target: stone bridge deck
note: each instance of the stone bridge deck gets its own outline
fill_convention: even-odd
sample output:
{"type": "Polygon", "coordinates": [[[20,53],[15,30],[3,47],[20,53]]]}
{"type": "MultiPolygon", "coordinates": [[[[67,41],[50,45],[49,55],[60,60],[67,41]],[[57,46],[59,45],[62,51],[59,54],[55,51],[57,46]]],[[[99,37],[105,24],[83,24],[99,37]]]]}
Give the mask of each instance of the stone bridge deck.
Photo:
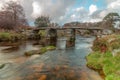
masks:
{"type": "Polygon", "coordinates": [[[65,29],[76,29],[89,30],[103,30],[105,28],[97,27],[61,27],[63,28],[57,27],[39,27],[41,28],[37,28],[33,30],[39,30],[52,29],[62,30],[65,29]]]}

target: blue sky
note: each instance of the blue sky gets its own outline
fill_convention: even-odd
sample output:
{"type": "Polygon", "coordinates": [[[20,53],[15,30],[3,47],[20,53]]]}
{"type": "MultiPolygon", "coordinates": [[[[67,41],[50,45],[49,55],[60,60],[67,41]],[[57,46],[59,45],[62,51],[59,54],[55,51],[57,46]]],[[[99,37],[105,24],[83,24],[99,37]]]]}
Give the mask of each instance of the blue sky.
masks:
{"type": "MultiPolygon", "coordinates": [[[[26,17],[28,20],[31,26],[32,25],[33,27],[34,23],[34,20],[38,17],[42,15],[46,15],[51,17],[52,22],[56,22],[57,23],[62,24],[75,21],[84,22],[97,22],[102,20],[108,13],[113,12],[118,12],[116,13],[120,14],[120,0],[11,0],[14,1],[20,2],[20,3],[23,7],[25,11],[26,15],[26,17]]],[[[4,2],[11,1],[9,0],[0,0],[0,8],[4,2]]]]}
{"type": "Polygon", "coordinates": [[[75,7],[77,8],[78,7],[82,6],[86,8],[88,10],[89,10],[89,6],[92,4],[98,5],[96,6],[100,9],[102,9],[106,8],[106,4],[105,0],[76,0],[76,2],[74,6],[75,7]]]}

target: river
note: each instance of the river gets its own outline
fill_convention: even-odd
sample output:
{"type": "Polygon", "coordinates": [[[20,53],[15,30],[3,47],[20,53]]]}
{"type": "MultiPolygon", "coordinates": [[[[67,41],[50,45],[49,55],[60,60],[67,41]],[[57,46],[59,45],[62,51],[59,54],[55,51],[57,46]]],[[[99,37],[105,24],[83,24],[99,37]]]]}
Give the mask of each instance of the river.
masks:
{"type": "Polygon", "coordinates": [[[6,63],[5,64],[5,68],[4,66],[1,70],[0,68],[0,80],[103,80],[98,73],[93,70],[90,69],[86,67],[86,63],[85,56],[89,54],[91,51],[90,47],[92,46],[92,42],[94,39],[93,37],[89,38],[85,38],[78,36],[77,37],[75,47],[70,48],[66,49],[59,50],[59,49],[52,51],[46,52],[45,54],[39,55],[34,55],[30,57],[25,57],[24,54],[25,51],[34,50],[40,49],[39,48],[39,46],[33,46],[33,42],[27,42],[22,44],[16,49],[12,51],[8,52],[1,51],[4,49],[8,47],[1,46],[0,49],[0,64],[6,63]]]}

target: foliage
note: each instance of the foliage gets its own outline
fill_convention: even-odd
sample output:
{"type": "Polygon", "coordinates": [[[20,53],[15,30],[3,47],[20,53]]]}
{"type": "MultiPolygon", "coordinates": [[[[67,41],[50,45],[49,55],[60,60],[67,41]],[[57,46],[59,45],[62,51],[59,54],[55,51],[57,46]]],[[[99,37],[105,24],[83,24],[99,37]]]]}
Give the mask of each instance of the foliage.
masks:
{"type": "Polygon", "coordinates": [[[116,35],[112,34],[114,35],[109,35],[101,38],[97,38],[93,43],[93,48],[92,46],[93,51],[100,51],[101,50],[101,46],[104,45],[106,46],[108,51],[111,51],[115,49],[119,49],[120,47],[119,43],[120,45],[120,39],[119,35],[116,35]]]}
{"type": "Polygon", "coordinates": [[[92,49],[95,51],[100,51],[101,49],[102,44],[103,45],[108,46],[108,43],[106,38],[98,38],[100,39],[96,39],[93,43],[93,45],[92,49]]]}
{"type": "Polygon", "coordinates": [[[103,20],[109,20],[113,21],[114,17],[118,17],[119,18],[120,17],[118,13],[110,13],[106,15],[103,20]]]}
{"type": "Polygon", "coordinates": [[[105,25],[109,27],[108,28],[114,31],[115,30],[113,24],[114,26],[114,22],[119,19],[116,18],[120,18],[119,14],[117,13],[110,13],[104,17],[103,22],[107,24],[105,25]]]}
{"type": "Polygon", "coordinates": [[[41,16],[37,18],[34,23],[35,23],[36,27],[48,27],[50,23],[50,18],[46,16],[41,16]]]}
{"type": "Polygon", "coordinates": [[[45,30],[41,30],[37,33],[42,37],[45,37],[46,33],[45,30]]]}

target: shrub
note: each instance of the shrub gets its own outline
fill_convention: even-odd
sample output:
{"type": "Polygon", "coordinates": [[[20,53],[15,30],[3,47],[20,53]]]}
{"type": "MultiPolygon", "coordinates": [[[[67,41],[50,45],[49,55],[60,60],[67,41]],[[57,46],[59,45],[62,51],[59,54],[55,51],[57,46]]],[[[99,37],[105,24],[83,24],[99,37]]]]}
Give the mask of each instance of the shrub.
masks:
{"type": "Polygon", "coordinates": [[[45,37],[46,35],[46,34],[45,30],[40,30],[38,33],[41,37],[45,37]]]}
{"type": "Polygon", "coordinates": [[[101,51],[101,46],[104,45],[108,47],[108,44],[107,39],[96,39],[93,43],[93,45],[92,50],[95,51],[101,51]]]}
{"type": "Polygon", "coordinates": [[[117,49],[119,49],[120,47],[120,39],[116,39],[110,42],[110,46],[112,50],[117,49]]]}

